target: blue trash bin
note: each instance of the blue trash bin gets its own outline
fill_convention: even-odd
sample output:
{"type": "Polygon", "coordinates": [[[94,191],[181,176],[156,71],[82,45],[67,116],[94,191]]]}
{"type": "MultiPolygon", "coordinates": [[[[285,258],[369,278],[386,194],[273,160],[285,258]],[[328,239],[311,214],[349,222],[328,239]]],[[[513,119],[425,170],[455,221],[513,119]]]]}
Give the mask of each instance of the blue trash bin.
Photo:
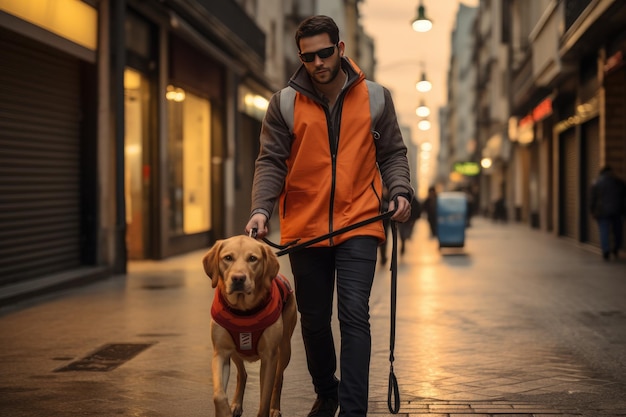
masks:
{"type": "Polygon", "coordinates": [[[445,247],[464,247],[467,210],[467,198],[464,192],[441,192],[437,198],[437,235],[440,248],[445,247]]]}

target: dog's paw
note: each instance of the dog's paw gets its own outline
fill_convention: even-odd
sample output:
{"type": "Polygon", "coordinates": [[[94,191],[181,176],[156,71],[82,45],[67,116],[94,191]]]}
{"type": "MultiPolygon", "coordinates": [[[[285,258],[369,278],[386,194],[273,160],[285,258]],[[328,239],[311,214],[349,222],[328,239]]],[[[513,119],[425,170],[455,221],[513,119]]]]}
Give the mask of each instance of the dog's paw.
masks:
{"type": "Polygon", "coordinates": [[[275,409],[271,409],[273,410],[270,410],[270,417],[282,417],[280,410],[275,409]]]}
{"type": "Polygon", "coordinates": [[[232,417],[241,417],[243,414],[243,409],[241,404],[233,403],[231,407],[232,413],[232,417]]]}

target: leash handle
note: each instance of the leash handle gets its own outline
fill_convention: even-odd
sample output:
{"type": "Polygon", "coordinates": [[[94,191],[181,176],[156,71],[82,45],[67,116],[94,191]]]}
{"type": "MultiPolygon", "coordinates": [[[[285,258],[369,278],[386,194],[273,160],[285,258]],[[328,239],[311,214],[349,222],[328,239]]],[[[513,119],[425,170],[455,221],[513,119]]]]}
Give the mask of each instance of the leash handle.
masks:
{"type": "Polygon", "coordinates": [[[400,406],[400,396],[398,384],[393,367],[394,357],[396,325],[397,282],[397,226],[395,221],[391,221],[390,227],[391,227],[393,243],[392,241],[391,272],[391,284],[390,321],[390,366],[388,392],[387,402],[389,411],[393,414],[398,414],[400,406]]]}
{"type": "Polygon", "coordinates": [[[400,396],[397,379],[396,378],[393,371],[393,364],[390,368],[389,378],[389,382],[388,397],[387,399],[389,412],[393,414],[398,414],[400,407],[400,396]],[[392,394],[393,396],[393,402],[392,399],[392,394]]]}

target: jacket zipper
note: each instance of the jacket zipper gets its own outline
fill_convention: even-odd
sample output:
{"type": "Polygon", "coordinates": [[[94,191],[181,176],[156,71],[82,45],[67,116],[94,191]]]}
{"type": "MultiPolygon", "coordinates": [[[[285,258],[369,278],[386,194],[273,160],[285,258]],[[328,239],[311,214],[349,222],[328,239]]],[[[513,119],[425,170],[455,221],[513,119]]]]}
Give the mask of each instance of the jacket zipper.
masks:
{"type": "MultiPolygon", "coordinates": [[[[324,107],[327,120],[328,134],[331,158],[331,185],[329,207],[329,233],[332,233],[334,226],[333,216],[334,208],[334,201],[336,181],[336,163],[338,144],[338,136],[335,140],[334,133],[334,125],[331,114],[327,106],[324,107]]],[[[334,246],[333,238],[331,237],[329,242],[330,246],[334,246]]]]}
{"type": "MultiPolygon", "coordinates": [[[[329,233],[334,232],[334,223],[333,219],[336,182],[336,169],[338,149],[340,134],[340,127],[343,103],[343,97],[346,90],[345,90],[340,93],[335,104],[336,108],[336,112],[334,112],[335,118],[333,119],[333,114],[330,114],[328,107],[325,107],[329,130],[329,142],[331,153],[331,179],[331,190],[329,210],[329,233]]],[[[330,239],[330,246],[334,246],[334,241],[332,237],[330,239]]]]}

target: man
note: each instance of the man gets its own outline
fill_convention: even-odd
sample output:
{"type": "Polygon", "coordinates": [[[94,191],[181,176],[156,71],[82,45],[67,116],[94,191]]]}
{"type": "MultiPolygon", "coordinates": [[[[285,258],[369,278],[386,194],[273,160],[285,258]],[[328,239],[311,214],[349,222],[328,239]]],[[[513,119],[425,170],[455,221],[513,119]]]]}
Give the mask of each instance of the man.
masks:
{"type": "Polygon", "coordinates": [[[613,175],[611,167],[607,166],[601,170],[598,178],[591,187],[591,212],[598,224],[600,236],[602,255],[605,260],[609,260],[610,252],[617,258],[623,239],[622,217],[625,213],[626,196],[625,185],[623,181],[613,175]],[[613,250],[611,252],[610,240],[611,230],[613,234],[613,250]]]}
{"type": "Polygon", "coordinates": [[[423,201],[422,210],[426,212],[429,225],[431,233],[431,238],[437,238],[437,199],[438,197],[436,189],[433,185],[428,188],[427,198],[423,201]]]}
{"type": "MultiPolygon", "coordinates": [[[[272,97],[263,123],[253,185],[251,218],[246,226],[246,234],[256,227],[259,238],[268,233],[268,222],[278,197],[281,239],[283,244],[294,239],[309,240],[378,215],[381,211],[383,182],[388,186],[391,200],[389,210],[395,210],[392,220],[404,223],[410,216],[410,200],[413,196],[406,153],[389,90],[384,90],[385,106],[372,132],[368,91],[364,75],[354,62],[344,56],[345,43],[339,40],[339,31],[334,21],[326,16],[313,16],[300,23],[295,38],[302,64],[288,82],[296,91],[293,113],[293,131],[289,128],[280,111],[280,91],[272,97]]],[[[366,417],[371,341],[369,317],[369,298],[376,267],[377,246],[385,239],[382,220],[336,236],[307,248],[292,252],[290,258],[308,366],[317,397],[310,412],[309,417],[334,417],[338,407],[340,417],[366,417]],[[337,364],[331,324],[336,276],[338,316],[341,332],[340,372],[341,382],[335,376],[337,364]]]]}

